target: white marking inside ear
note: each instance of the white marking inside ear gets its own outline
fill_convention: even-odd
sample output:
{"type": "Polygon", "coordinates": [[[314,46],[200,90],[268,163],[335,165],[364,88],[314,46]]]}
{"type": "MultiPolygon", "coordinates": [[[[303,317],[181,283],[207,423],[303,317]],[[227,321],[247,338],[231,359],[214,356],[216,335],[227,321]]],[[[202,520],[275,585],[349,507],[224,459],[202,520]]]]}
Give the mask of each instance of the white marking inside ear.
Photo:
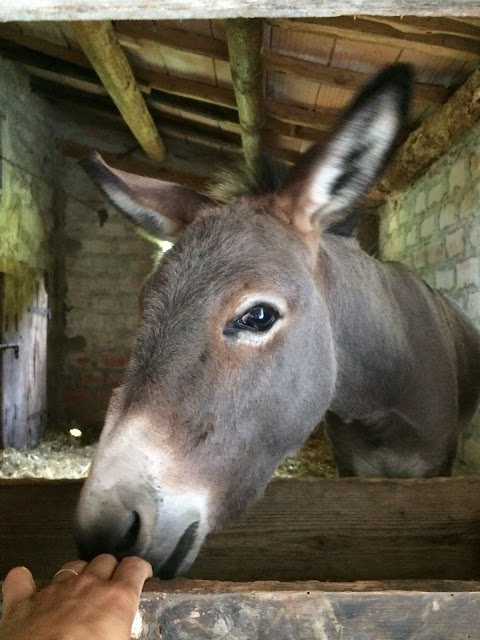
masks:
{"type": "Polygon", "coordinates": [[[160,213],[148,207],[143,206],[133,199],[123,191],[107,183],[103,183],[102,188],[116,207],[118,207],[131,222],[153,236],[163,239],[167,236],[172,235],[175,231],[174,225],[164,216],[160,213]]]}
{"type": "Polygon", "coordinates": [[[369,189],[376,175],[381,167],[398,131],[399,117],[389,96],[383,96],[383,100],[380,99],[372,116],[372,110],[362,111],[342,128],[330,144],[319,168],[314,174],[309,191],[309,204],[306,211],[309,216],[321,211],[324,216],[348,206],[369,189]],[[343,174],[347,174],[349,168],[345,160],[357,149],[361,150],[361,157],[358,166],[358,173],[349,179],[337,194],[332,193],[335,183],[343,174]],[[364,121],[368,115],[368,123],[364,121]]]}

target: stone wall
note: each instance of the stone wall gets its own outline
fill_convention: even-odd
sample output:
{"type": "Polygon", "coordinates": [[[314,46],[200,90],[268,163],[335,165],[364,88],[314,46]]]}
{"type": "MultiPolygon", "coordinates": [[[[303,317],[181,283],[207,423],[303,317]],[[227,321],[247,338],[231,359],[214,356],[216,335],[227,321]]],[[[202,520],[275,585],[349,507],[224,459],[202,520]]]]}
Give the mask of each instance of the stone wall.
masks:
{"type": "Polygon", "coordinates": [[[0,59],[0,110],[1,144],[0,246],[0,341],[19,344],[18,359],[11,350],[0,353],[0,404],[2,411],[0,422],[0,447],[12,445],[21,448],[39,442],[46,422],[46,395],[47,375],[46,341],[50,276],[53,268],[50,256],[50,241],[55,222],[53,207],[54,191],[52,180],[55,158],[48,106],[30,92],[28,77],[20,66],[0,59]]]}
{"type": "MultiPolygon", "coordinates": [[[[380,252],[382,259],[400,261],[412,267],[432,286],[446,293],[458,302],[480,329],[480,123],[475,128],[445,155],[432,165],[426,174],[420,178],[406,191],[391,196],[381,212],[380,239],[380,252]]],[[[480,470],[480,417],[476,418],[471,429],[466,433],[463,450],[459,456],[458,471],[480,470]]]]}

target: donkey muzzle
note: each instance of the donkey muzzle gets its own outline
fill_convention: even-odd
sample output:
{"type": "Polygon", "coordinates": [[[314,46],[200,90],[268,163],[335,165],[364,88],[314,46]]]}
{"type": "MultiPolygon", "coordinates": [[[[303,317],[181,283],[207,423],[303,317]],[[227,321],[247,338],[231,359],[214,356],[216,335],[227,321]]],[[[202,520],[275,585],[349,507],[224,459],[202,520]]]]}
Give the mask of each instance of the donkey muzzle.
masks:
{"type": "Polygon", "coordinates": [[[198,495],[175,495],[156,492],[143,492],[139,495],[114,487],[106,493],[89,489],[88,481],[82,492],[76,515],[75,537],[80,557],[88,561],[102,553],[110,553],[119,559],[133,555],[140,556],[151,563],[154,574],[163,579],[170,579],[188,570],[197,555],[207,531],[202,505],[198,495]]]}

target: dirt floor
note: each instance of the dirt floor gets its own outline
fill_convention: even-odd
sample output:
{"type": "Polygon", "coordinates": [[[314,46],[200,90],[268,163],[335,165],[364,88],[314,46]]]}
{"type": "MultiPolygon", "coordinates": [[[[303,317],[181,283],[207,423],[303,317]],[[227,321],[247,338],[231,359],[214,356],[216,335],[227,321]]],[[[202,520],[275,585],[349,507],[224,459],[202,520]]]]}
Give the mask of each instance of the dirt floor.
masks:
{"type": "MultiPolygon", "coordinates": [[[[68,431],[64,434],[54,433],[48,433],[43,443],[36,448],[23,451],[18,451],[9,448],[0,451],[0,478],[35,478],[58,479],[64,478],[73,479],[87,477],[90,464],[96,448],[96,444],[83,444],[82,438],[74,437],[68,431]]],[[[274,477],[285,478],[292,477],[334,477],[336,474],[329,447],[326,442],[322,431],[318,428],[299,452],[286,458],[276,471],[274,477]]]]}

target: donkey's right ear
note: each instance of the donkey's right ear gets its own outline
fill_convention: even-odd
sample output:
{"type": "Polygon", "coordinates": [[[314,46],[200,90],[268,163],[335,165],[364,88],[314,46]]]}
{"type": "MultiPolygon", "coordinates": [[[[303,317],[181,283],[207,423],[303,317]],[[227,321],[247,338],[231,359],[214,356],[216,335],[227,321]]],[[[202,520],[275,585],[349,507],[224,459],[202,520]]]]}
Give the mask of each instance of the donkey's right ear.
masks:
{"type": "Polygon", "coordinates": [[[406,123],[413,73],[409,65],[395,64],[383,70],[360,92],[325,143],[312,146],[290,171],[285,182],[278,191],[278,202],[284,215],[289,218],[292,225],[305,232],[330,229],[351,228],[352,216],[355,206],[373,185],[389,159],[402,126],[406,123]]]}
{"type": "Polygon", "coordinates": [[[213,203],[210,199],[186,187],[172,183],[128,173],[108,166],[103,160],[97,152],[80,161],[80,165],[89,176],[119,210],[121,214],[148,236],[157,239],[165,239],[174,237],[195,218],[199,210],[213,203]]]}

